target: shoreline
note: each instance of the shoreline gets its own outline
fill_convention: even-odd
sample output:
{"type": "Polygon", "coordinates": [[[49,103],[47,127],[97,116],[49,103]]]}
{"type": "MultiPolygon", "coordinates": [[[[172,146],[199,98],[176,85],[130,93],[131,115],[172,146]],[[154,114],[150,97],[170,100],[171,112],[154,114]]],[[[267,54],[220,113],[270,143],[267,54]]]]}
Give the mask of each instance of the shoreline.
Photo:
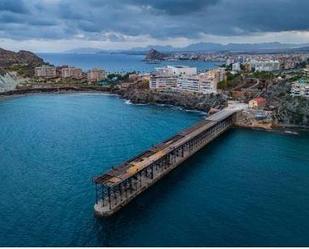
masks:
{"type": "Polygon", "coordinates": [[[111,93],[110,89],[105,88],[91,87],[73,87],[69,86],[67,87],[53,87],[43,88],[45,87],[40,88],[18,89],[2,92],[0,92],[0,97],[10,96],[23,95],[31,94],[44,93],[57,93],[62,94],[60,93],[75,92],[94,92],[111,93]]]}
{"type": "Polygon", "coordinates": [[[125,104],[130,105],[138,105],[142,106],[147,105],[154,105],[154,106],[175,108],[187,112],[197,113],[203,116],[208,116],[208,112],[192,109],[187,109],[181,106],[169,104],[151,103],[134,103],[129,99],[122,96],[118,91],[114,91],[111,89],[101,89],[97,87],[95,88],[67,87],[63,88],[62,86],[57,88],[47,88],[25,89],[18,89],[5,92],[0,92],[0,100],[9,98],[40,94],[59,94],[82,93],[90,93],[95,94],[95,93],[112,96],[116,96],[124,100],[125,104]]]}
{"type": "MultiPolygon", "coordinates": [[[[95,93],[113,96],[116,96],[124,100],[124,103],[128,105],[152,105],[164,107],[169,107],[176,108],[183,111],[188,112],[198,113],[202,116],[208,116],[208,113],[203,111],[192,109],[185,109],[184,107],[176,105],[155,103],[145,103],[141,104],[137,103],[133,103],[131,100],[124,97],[118,92],[110,88],[90,87],[56,87],[54,88],[46,88],[24,89],[20,89],[12,90],[4,92],[0,92],[0,101],[10,98],[26,96],[30,95],[43,94],[59,94],[82,93],[95,93]]],[[[299,135],[299,132],[305,131],[309,131],[309,126],[302,126],[287,124],[276,124],[276,126],[267,129],[262,127],[254,127],[238,125],[234,126],[237,128],[242,128],[256,130],[272,132],[278,132],[282,134],[293,135],[299,135]]]]}

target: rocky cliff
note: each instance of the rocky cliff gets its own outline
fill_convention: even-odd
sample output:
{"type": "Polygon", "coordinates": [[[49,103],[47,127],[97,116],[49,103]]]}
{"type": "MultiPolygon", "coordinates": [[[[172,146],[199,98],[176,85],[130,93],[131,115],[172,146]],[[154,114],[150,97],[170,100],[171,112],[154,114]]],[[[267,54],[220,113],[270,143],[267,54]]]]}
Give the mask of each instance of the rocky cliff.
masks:
{"type": "Polygon", "coordinates": [[[5,73],[1,75],[0,73],[0,93],[3,92],[14,90],[18,84],[23,83],[27,80],[26,79],[18,77],[16,74],[16,73],[11,72],[9,73],[5,73]]]}
{"type": "Polygon", "coordinates": [[[291,83],[287,82],[281,82],[283,83],[276,84],[271,86],[264,95],[267,100],[269,108],[273,109],[273,118],[276,123],[281,126],[292,126],[305,127],[309,127],[309,99],[304,97],[294,97],[290,96],[291,83]]]}
{"type": "Polygon", "coordinates": [[[138,104],[162,104],[178,106],[182,107],[185,109],[202,111],[207,112],[212,108],[220,109],[224,108],[227,104],[227,99],[223,95],[211,94],[207,95],[195,93],[183,92],[165,91],[161,91],[146,89],[139,89],[131,88],[133,89],[128,89],[119,93],[122,97],[129,100],[133,103],[138,104]]]}

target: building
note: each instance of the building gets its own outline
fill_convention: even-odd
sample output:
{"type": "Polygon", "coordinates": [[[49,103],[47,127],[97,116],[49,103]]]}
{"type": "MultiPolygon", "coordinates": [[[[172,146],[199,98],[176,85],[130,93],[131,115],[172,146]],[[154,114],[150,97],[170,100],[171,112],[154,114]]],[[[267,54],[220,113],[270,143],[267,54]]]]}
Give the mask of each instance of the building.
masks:
{"type": "Polygon", "coordinates": [[[253,68],[258,72],[265,71],[267,72],[276,71],[280,70],[280,62],[276,60],[266,60],[264,61],[252,60],[250,63],[252,67],[253,68]]]}
{"type": "Polygon", "coordinates": [[[197,73],[197,68],[193,67],[182,66],[180,65],[178,66],[168,66],[160,68],[156,68],[155,71],[157,74],[162,75],[176,76],[189,75],[196,75],[197,73]]]}
{"type": "Polygon", "coordinates": [[[196,75],[189,75],[187,76],[182,76],[177,79],[177,89],[179,90],[195,92],[199,92],[199,77],[196,75]]]}
{"type": "Polygon", "coordinates": [[[221,81],[224,81],[226,78],[226,73],[224,68],[217,68],[215,69],[209,70],[207,73],[208,76],[212,78],[216,81],[217,81],[217,83],[221,81]]]}
{"type": "Polygon", "coordinates": [[[95,68],[93,69],[89,71],[88,70],[87,76],[88,82],[95,83],[93,82],[98,82],[105,79],[106,76],[105,71],[100,69],[95,68]]]}
{"type": "Polygon", "coordinates": [[[226,65],[229,66],[231,65],[233,61],[231,60],[233,59],[228,58],[226,61],[226,65]]]}
{"type": "Polygon", "coordinates": [[[78,68],[72,67],[63,67],[61,70],[61,77],[64,78],[81,79],[82,77],[82,70],[78,68]]]}
{"type": "Polygon", "coordinates": [[[183,77],[197,75],[197,68],[192,67],[180,66],[167,66],[165,67],[157,68],[156,67],[155,72],[152,73],[150,77],[149,86],[151,89],[168,88],[177,88],[177,82],[179,77],[183,77]]]}
{"type": "Polygon", "coordinates": [[[256,97],[258,98],[255,98],[249,101],[249,108],[253,109],[257,109],[262,108],[266,105],[266,99],[261,97],[256,97]]]}
{"type": "Polygon", "coordinates": [[[232,71],[237,71],[235,72],[241,71],[240,63],[238,61],[237,63],[233,63],[232,66],[232,71]]]}
{"type": "Polygon", "coordinates": [[[225,80],[226,76],[225,69],[223,68],[219,68],[207,71],[206,73],[202,73],[198,74],[196,68],[193,68],[181,66],[168,66],[161,68],[157,68],[155,72],[151,75],[149,85],[150,89],[171,89],[185,91],[196,92],[205,93],[203,94],[216,93],[217,91],[217,84],[221,81],[225,80]]]}
{"type": "Polygon", "coordinates": [[[44,66],[36,67],[35,70],[35,75],[36,77],[49,78],[55,78],[57,76],[56,69],[55,67],[46,65],[42,65],[44,66]]]}
{"type": "Polygon", "coordinates": [[[197,68],[195,67],[179,66],[167,66],[168,69],[171,70],[172,74],[174,75],[181,76],[186,75],[184,76],[196,75],[197,73],[197,68]]]}
{"type": "Polygon", "coordinates": [[[150,89],[161,89],[172,88],[176,88],[177,86],[177,76],[159,75],[151,75],[150,79],[149,84],[150,89]]]}
{"type": "Polygon", "coordinates": [[[251,72],[252,71],[252,67],[250,63],[247,63],[243,64],[244,71],[247,72],[251,72]]]}
{"type": "Polygon", "coordinates": [[[208,72],[199,74],[200,86],[200,92],[205,93],[217,93],[217,86],[219,82],[226,80],[226,72],[224,68],[217,68],[215,69],[209,70],[208,72]]]}
{"type": "Polygon", "coordinates": [[[201,73],[196,75],[178,77],[177,82],[177,89],[179,90],[195,92],[203,93],[204,94],[217,93],[217,87],[218,83],[222,80],[224,80],[223,71],[220,69],[215,69],[209,71],[205,73],[201,73]]]}
{"type": "Polygon", "coordinates": [[[200,74],[199,77],[199,90],[200,92],[205,94],[212,93],[217,93],[217,87],[219,81],[220,83],[220,77],[219,79],[218,74],[215,74],[215,78],[212,74],[207,74],[208,73],[204,74],[200,74]]]}
{"type": "Polygon", "coordinates": [[[292,86],[291,90],[291,94],[293,97],[297,96],[308,97],[309,99],[309,81],[307,80],[302,79],[298,81],[293,83],[292,86]]]}

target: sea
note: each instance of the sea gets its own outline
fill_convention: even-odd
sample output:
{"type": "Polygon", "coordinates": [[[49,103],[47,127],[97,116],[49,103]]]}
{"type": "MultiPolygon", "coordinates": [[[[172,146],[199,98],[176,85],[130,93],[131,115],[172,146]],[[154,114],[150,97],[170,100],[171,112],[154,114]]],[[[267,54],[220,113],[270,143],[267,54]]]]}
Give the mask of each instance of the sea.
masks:
{"type": "Polygon", "coordinates": [[[38,55],[46,61],[56,66],[65,65],[69,65],[81,68],[86,71],[92,68],[100,68],[104,69],[109,72],[118,73],[134,72],[145,73],[153,72],[156,67],[160,67],[168,65],[182,65],[196,67],[200,71],[206,71],[215,67],[222,65],[222,62],[201,61],[195,60],[167,61],[163,61],[153,64],[144,62],[145,55],[133,55],[118,53],[111,54],[107,53],[81,54],[73,53],[39,53],[38,55]]]}
{"type": "Polygon", "coordinates": [[[211,143],[150,188],[113,216],[105,219],[99,219],[94,216],[95,188],[91,178],[102,173],[165,139],[203,119],[203,113],[191,112],[174,107],[149,105],[133,105],[113,95],[81,93],[77,94],[44,94],[13,97],[0,100],[0,246],[309,246],[309,134],[301,131],[299,135],[244,129],[231,129],[211,143]]]}

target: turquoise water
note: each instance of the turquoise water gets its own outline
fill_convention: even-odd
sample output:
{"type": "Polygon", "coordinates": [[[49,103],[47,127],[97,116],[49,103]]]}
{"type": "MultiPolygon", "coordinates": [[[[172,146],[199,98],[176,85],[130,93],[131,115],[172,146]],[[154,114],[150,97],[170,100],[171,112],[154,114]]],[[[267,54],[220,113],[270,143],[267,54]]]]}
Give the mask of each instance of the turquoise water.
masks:
{"type": "Polygon", "coordinates": [[[211,62],[195,61],[163,61],[158,64],[148,64],[143,61],[145,55],[138,55],[116,54],[77,54],[55,53],[42,53],[38,55],[44,59],[44,60],[57,66],[66,64],[82,68],[83,70],[87,70],[96,67],[103,68],[110,72],[130,72],[134,71],[143,72],[149,72],[153,71],[155,67],[159,67],[167,65],[184,65],[196,67],[200,70],[205,70],[217,67],[220,63],[211,62]]]}
{"type": "Polygon", "coordinates": [[[123,100],[113,96],[85,94],[74,94],[70,95],[36,95],[7,99],[0,102],[0,246],[83,246],[87,245],[114,246],[213,246],[236,245],[240,246],[283,245],[309,245],[309,136],[307,132],[298,136],[239,129],[230,130],[197,154],[132,202],[124,209],[109,219],[99,220],[93,216],[93,206],[95,198],[94,187],[91,182],[92,177],[172,135],[176,132],[195,123],[202,118],[200,114],[187,112],[174,108],[143,105],[139,106],[125,104],[123,100]]]}

